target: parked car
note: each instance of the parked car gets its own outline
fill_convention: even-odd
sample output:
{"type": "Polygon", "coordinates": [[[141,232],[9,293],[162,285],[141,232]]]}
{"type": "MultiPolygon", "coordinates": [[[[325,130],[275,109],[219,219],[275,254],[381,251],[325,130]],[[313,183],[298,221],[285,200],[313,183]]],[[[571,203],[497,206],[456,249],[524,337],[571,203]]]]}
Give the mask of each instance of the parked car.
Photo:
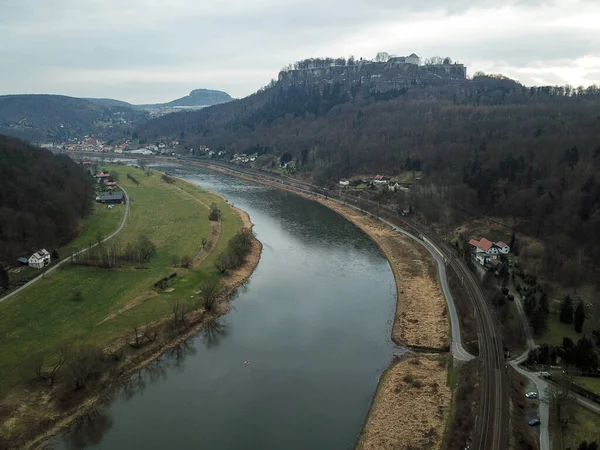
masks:
{"type": "Polygon", "coordinates": [[[541,422],[539,418],[535,418],[528,421],[528,425],[533,426],[541,425],[540,424],[541,422]]]}
{"type": "Polygon", "coordinates": [[[537,392],[533,392],[533,391],[525,394],[526,398],[531,399],[536,399],[538,396],[537,392]]]}

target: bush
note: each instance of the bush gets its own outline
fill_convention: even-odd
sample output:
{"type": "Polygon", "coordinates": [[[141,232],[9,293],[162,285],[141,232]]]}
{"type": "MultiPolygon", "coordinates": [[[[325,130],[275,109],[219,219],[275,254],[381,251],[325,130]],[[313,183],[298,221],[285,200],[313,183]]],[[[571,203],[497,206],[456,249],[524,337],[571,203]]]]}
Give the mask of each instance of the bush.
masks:
{"type": "Polygon", "coordinates": [[[502,289],[501,290],[503,295],[508,295],[509,291],[507,287],[502,287],[502,289]]]}
{"type": "Polygon", "coordinates": [[[403,382],[410,384],[414,382],[414,380],[415,380],[413,375],[406,375],[402,378],[403,382]]]}
{"type": "Polygon", "coordinates": [[[413,386],[420,389],[423,385],[422,381],[417,379],[417,380],[414,381],[413,386]]]}
{"type": "Polygon", "coordinates": [[[210,206],[210,209],[208,217],[210,221],[217,221],[219,220],[221,216],[221,212],[219,208],[217,207],[216,203],[212,202],[210,206]]]}
{"type": "Polygon", "coordinates": [[[181,259],[181,266],[185,268],[189,268],[191,267],[193,263],[193,259],[188,255],[184,255],[181,259]]]}

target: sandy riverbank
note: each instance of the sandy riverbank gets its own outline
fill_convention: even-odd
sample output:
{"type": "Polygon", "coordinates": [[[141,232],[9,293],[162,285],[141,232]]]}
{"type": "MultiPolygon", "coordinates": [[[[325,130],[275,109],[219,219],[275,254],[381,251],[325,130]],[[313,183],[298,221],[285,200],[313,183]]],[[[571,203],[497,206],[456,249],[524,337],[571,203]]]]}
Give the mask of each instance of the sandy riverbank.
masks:
{"type": "MultiPolygon", "coordinates": [[[[417,348],[445,351],[449,348],[449,329],[445,299],[439,284],[437,268],[431,255],[422,247],[401,233],[395,232],[377,220],[356,210],[329,199],[297,191],[275,183],[263,182],[264,184],[292,192],[303,197],[320,202],[357,226],[375,242],[388,260],[394,274],[397,291],[397,303],[392,334],[392,338],[397,344],[417,348]]],[[[209,166],[213,170],[218,171],[256,182],[254,178],[246,177],[217,166],[209,166]]]]}
{"type": "MultiPolygon", "coordinates": [[[[91,413],[105,402],[112,392],[119,388],[132,374],[144,368],[167,352],[198,333],[208,321],[212,321],[229,311],[229,300],[241,285],[247,282],[257,266],[262,252],[262,244],[255,238],[250,252],[241,266],[222,279],[223,292],[214,311],[209,314],[202,309],[189,312],[186,318],[186,325],[175,331],[169,338],[154,342],[149,342],[140,349],[134,350],[128,345],[129,335],[117,336],[105,351],[113,355],[121,353],[124,357],[112,375],[107,375],[94,386],[88,389],[72,407],[59,409],[52,397],[57,387],[49,389],[41,383],[30,383],[14,389],[0,404],[0,414],[4,422],[0,425],[0,448],[23,448],[30,449],[39,448],[44,441],[56,435],[67,431],[78,418],[91,413]]],[[[252,229],[253,225],[248,214],[240,209],[233,207],[242,219],[243,227],[252,229]]],[[[149,324],[152,330],[161,330],[170,317],[149,324]]]]}
{"type": "Polygon", "coordinates": [[[446,367],[449,355],[412,354],[393,362],[380,379],[376,395],[362,432],[356,446],[356,450],[419,449],[436,450],[441,448],[446,421],[449,413],[452,394],[446,379],[446,367]]]}

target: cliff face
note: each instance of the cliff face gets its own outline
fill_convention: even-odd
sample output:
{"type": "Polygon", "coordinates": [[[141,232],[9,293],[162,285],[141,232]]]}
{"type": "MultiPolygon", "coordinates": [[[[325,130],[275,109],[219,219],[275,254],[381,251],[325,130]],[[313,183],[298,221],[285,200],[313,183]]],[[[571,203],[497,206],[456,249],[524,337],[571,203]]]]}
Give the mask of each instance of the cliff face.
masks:
{"type": "Polygon", "coordinates": [[[359,84],[371,90],[383,92],[395,89],[400,89],[417,84],[437,84],[441,82],[460,82],[466,80],[466,67],[461,64],[419,65],[407,63],[398,63],[394,62],[380,63],[369,62],[353,65],[283,71],[279,73],[278,82],[283,85],[308,84],[326,84],[339,83],[349,88],[354,85],[359,84]]]}

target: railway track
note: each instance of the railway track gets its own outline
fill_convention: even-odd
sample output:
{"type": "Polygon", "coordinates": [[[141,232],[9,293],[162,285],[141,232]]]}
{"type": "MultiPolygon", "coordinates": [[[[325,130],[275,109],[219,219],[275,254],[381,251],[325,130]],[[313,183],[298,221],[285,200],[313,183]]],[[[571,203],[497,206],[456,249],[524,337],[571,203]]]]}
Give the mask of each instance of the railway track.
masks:
{"type": "MultiPolygon", "coordinates": [[[[508,439],[509,418],[507,394],[506,367],[501,335],[498,329],[492,308],[487,301],[474,274],[469,270],[464,261],[455,255],[453,249],[439,236],[435,232],[424,225],[405,218],[369,199],[358,199],[353,196],[345,196],[321,187],[284,176],[277,177],[270,174],[210,160],[206,162],[194,160],[195,164],[207,167],[211,165],[223,168],[232,173],[252,179],[258,182],[266,182],[310,194],[317,194],[349,204],[353,203],[362,209],[376,216],[381,217],[418,236],[426,237],[443,256],[446,263],[453,269],[460,279],[474,308],[478,331],[480,378],[481,393],[475,431],[470,447],[478,450],[503,450],[508,448],[508,439]]],[[[175,158],[144,158],[149,160],[169,162],[182,162],[175,158]]],[[[98,156],[86,153],[82,156],[98,156]]]]}

